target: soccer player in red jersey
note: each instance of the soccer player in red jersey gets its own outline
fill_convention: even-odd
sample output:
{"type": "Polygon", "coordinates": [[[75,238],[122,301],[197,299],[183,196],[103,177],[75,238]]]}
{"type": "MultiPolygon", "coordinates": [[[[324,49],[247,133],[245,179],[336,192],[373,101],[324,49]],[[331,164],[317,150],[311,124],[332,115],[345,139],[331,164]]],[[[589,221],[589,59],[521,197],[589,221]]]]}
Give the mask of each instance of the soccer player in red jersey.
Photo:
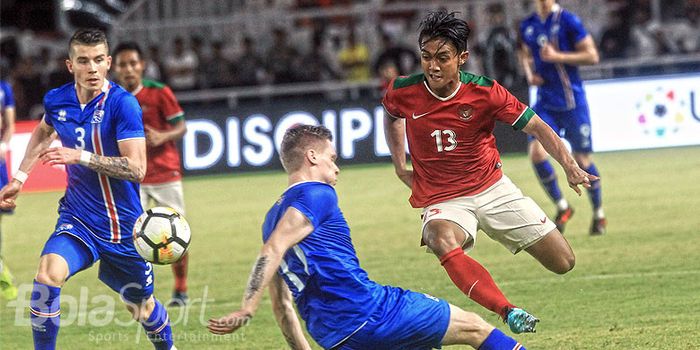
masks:
{"type": "MultiPolygon", "coordinates": [[[[164,206],[171,207],[184,216],[185,214],[180,157],[175,142],[185,134],[186,128],[184,113],[170,88],[164,84],[143,78],[145,65],[141,49],[138,44],[131,42],[125,42],[117,46],[113,54],[116,64],[115,72],[119,83],[136,97],[143,111],[143,120],[146,133],[147,151],[147,171],[144,180],[141,185],[140,192],[142,204],[145,210],[149,205],[151,200],[158,206],[164,206]]],[[[175,278],[175,286],[172,299],[168,305],[175,306],[184,305],[187,301],[187,278],[188,254],[172,265],[175,278]]]]}
{"type": "Polygon", "coordinates": [[[467,41],[470,29],[466,22],[443,10],[428,15],[421,23],[419,41],[423,73],[396,78],[390,85],[382,102],[386,110],[385,130],[397,176],[412,190],[410,202],[413,207],[422,208],[422,240],[437,257],[456,286],[476,302],[501,316],[514,333],[533,332],[538,319],[510,303],[499,289],[486,269],[466,254],[474,245],[478,228],[514,254],[524,250],[537,259],[544,267],[558,274],[564,274],[573,268],[575,261],[574,253],[555,225],[536,204],[519,190],[501,170],[502,165],[492,132],[496,121],[504,122],[535,137],[564,168],[570,187],[580,194],[579,184],[587,187],[597,178],[580,169],[558,136],[528,107],[519,101],[496,81],[459,70],[468,58],[467,41]],[[407,170],[404,139],[407,135],[413,170],[407,170]]]}

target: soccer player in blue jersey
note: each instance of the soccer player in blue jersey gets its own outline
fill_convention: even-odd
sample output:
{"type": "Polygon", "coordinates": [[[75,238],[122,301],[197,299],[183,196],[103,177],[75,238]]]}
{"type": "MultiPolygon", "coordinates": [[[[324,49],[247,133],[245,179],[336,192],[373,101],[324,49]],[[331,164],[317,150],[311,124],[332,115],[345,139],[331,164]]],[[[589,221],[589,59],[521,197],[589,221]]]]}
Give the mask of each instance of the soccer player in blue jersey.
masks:
{"type": "Polygon", "coordinates": [[[143,179],[146,168],[146,150],[141,110],[134,96],[105,78],[111,64],[107,40],[102,30],[84,29],[76,32],[69,41],[69,58],[66,62],[67,68],[74,76],[75,81],[48,92],[44,98],[45,115],[33,132],[28,144],[25,156],[11,182],[0,191],[0,207],[4,209],[14,208],[16,199],[32,168],[39,160],[46,164],[66,166],[68,185],[64,196],[59,203],[59,216],[55,229],[43,248],[31,298],[30,311],[35,349],[54,349],[60,322],[60,292],[63,285],[69,278],[100,260],[99,279],[119,294],[134,318],[140,321],[156,349],[174,349],[168,315],[162,304],[153,297],[153,270],[151,264],[143,260],[134,249],[131,233],[135,220],[142,212],[139,196],[139,182],[143,179]],[[55,133],[64,147],[49,148],[55,133]]]}
{"type": "MultiPolygon", "coordinates": [[[[576,15],[564,9],[553,0],[533,0],[537,11],[523,20],[520,26],[521,47],[522,51],[521,60],[529,84],[538,87],[537,101],[532,109],[558,133],[569,141],[575,159],[581,168],[590,174],[598,176],[599,172],[592,160],[591,126],[587,101],[577,66],[596,64],[599,58],[595,44],[592,38],[576,15]]],[[[550,198],[556,203],[558,211],[555,221],[561,233],[573,214],[573,210],[561,193],[553,167],[548,160],[546,151],[538,141],[530,138],[529,153],[537,175],[550,198]]],[[[600,180],[594,180],[588,190],[593,209],[593,218],[590,230],[590,235],[599,235],[605,233],[606,221],[602,205],[601,186],[600,180]]]]}
{"type": "Polygon", "coordinates": [[[267,213],[263,226],[263,246],[250,275],[241,308],[224,317],[209,320],[208,329],[215,334],[228,334],[246,324],[253,318],[265,289],[269,285],[273,309],[279,325],[290,347],[294,349],[310,349],[292,305],[294,300],[310,334],[319,345],[326,349],[429,349],[454,344],[467,344],[482,350],[507,349],[525,349],[522,345],[487,323],[476,314],[468,312],[435,297],[372,282],[361,267],[351,240],[349,227],[338,205],[338,199],[334,188],[339,170],[335,163],[337,156],[330,131],[322,126],[301,125],[290,128],[286,133],[281,144],[280,158],[288,174],[289,187],[267,213]]]}
{"type": "MultiPolygon", "coordinates": [[[[13,92],[9,83],[4,80],[0,80],[0,187],[5,186],[8,182],[8,172],[6,158],[10,140],[14,132],[15,114],[15,105],[13,92]]],[[[13,282],[13,278],[8,266],[4,262],[1,249],[2,245],[2,231],[0,226],[0,295],[6,299],[11,300],[17,298],[17,289],[13,282]]],[[[12,213],[12,209],[8,210],[0,209],[0,224],[3,215],[12,213]]]]}

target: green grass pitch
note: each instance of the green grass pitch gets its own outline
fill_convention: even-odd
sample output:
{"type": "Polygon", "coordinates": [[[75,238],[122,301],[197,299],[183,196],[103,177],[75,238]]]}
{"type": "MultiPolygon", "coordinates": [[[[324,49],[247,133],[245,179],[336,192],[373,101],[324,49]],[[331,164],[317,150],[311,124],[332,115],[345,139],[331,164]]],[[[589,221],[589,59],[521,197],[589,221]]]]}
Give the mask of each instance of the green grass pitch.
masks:
{"type": "MultiPolygon", "coordinates": [[[[609,220],[608,233],[601,237],[588,237],[591,214],[588,196],[577,197],[571,189],[562,189],[577,211],[565,233],[577,256],[576,269],[561,277],[547,271],[525,252],[514,256],[480,232],[472,255],[489,269],[509,299],[541,318],[537,333],[515,336],[530,349],[700,349],[699,329],[700,287],[700,147],[680,148],[595,154],[596,162],[602,173],[605,209],[609,220]]],[[[260,225],[265,212],[287,186],[286,177],[282,172],[189,178],[184,181],[188,217],[193,233],[190,262],[189,293],[194,302],[186,309],[173,309],[170,314],[179,349],[283,349],[287,347],[273,317],[268,299],[264,299],[254,321],[238,333],[224,338],[210,335],[203,326],[208,318],[221,316],[239,306],[249,272],[261,244],[260,225]]],[[[409,192],[397,179],[390,164],[342,167],[338,187],[341,208],[349,222],[360,261],[373,280],[435,295],[478,314],[510,335],[497,317],[465,297],[452,284],[436,258],[419,248],[419,212],[407,203],[409,192]]],[[[15,215],[2,217],[3,255],[21,289],[20,298],[12,303],[0,298],[0,349],[28,349],[33,347],[26,306],[41,247],[55,225],[58,193],[22,194],[15,215]]],[[[71,278],[62,291],[62,326],[59,333],[58,349],[152,349],[140,326],[130,321],[116,294],[98,281],[95,266],[71,278]]],[[[504,172],[553,217],[554,207],[546,198],[525,155],[504,156],[504,172]]],[[[173,284],[170,267],[156,267],[156,297],[167,301],[173,284]]]]}

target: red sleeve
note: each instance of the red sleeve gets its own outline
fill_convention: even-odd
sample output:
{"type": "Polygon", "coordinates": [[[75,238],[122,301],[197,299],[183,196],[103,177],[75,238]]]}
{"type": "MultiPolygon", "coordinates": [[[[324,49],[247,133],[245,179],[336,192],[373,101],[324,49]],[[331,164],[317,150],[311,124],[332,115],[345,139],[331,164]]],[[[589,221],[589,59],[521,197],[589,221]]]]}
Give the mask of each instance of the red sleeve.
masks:
{"type": "Polygon", "coordinates": [[[495,80],[490,93],[491,105],[495,106],[494,115],[495,119],[508,124],[519,130],[523,128],[535,113],[526,105],[521,102],[505,88],[497,82],[495,80]]]}
{"type": "Polygon", "coordinates": [[[403,118],[400,111],[398,107],[398,103],[396,101],[396,92],[393,87],[394,87],[395,79],[397,78],[393,78],[389,83],[384,96],[382,103],[387,113],[396,118],[403,118]]]}
{"type": "Polygon", "coordinates": [[[165,118],[167,122],[172,124],[184,118],[184,112],[171,89],[167,85],[162,89],[161,100],[161,107],[165,118]]]}

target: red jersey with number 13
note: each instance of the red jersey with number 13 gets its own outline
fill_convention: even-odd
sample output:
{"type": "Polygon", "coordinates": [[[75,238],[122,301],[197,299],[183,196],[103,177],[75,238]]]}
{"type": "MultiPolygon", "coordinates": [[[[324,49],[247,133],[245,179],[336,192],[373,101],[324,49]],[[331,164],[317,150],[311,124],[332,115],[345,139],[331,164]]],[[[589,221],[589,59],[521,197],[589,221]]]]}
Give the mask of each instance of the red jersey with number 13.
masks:
{"type": "MultiPolygon", "coordinates": [[[[162,83],[144,79],[142,83],[142,87],[133,93],[137,99],[143,111],[143,125],[159,130],[169,130],[178,122],[184,119],[184,113],[170,88],[162,83]]],[[[156,147],[147,146],[147,171],[143,183],[148,184],[157,184],[181,180],[181,168],[179,152],[174,141],[169,141],[156,147]]]]}
{"type": "Polygon", "coordinates": [[[417,74],[407,77],[398,77],[390,85],[382,102],[387,112],[393,117],[406,119],[406,131],[414,174],[410,202],[413,207],[420,208],[458,197],[474,195],[483,192],[502,177],[500,156],[496,146],[493,131],[496,120],[512,125],[517,130],[522,129],[535,114],[531,109],[522,103],[497,82],[485,77],[460,71],[460,85],[451,96],[443,98],[436,95],[429,89],[423,74],[417,74]]]}

